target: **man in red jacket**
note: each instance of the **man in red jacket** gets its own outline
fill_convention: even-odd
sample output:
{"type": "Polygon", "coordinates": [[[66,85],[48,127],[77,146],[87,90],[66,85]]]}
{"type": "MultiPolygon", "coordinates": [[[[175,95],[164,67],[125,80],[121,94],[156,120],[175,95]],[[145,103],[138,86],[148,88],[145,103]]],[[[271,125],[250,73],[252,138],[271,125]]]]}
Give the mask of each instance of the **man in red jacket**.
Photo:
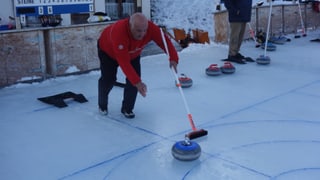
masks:
{"type": "MultiPolygon", "coordinates": [[[[101,76],[98,82],[98,103],[101,114],[107,115],[108,111],[108,95],[116,81],[117,70],[119,65],[126,77],[126,86],[125,84],[121,111],[126,118],[135,118],[133,111],[138,91],[145,98],[147,91],[147,87],[141,79],[140,60],[140,56],[143,49],[150,41],[154,41],[157,45],[165,51],[165,47],[162,38],[160,28],[150,21],[141,13],[135,13],[129,17],[131,18],[120,20],[104,29],[98,41],[98,54],[100,61],[101,76]]],[[[170,68],[172,67],[176,70],[178,62],[178,57],[177,52],[173,45],[167,36],[164,37],[168,46],[169,62],[170,68]]]]}

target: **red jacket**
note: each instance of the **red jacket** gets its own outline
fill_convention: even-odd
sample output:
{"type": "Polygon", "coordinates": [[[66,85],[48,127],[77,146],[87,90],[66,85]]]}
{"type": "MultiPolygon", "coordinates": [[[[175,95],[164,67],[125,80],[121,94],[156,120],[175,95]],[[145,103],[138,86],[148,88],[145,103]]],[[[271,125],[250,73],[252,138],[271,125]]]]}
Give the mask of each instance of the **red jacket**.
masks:
{"type": "MultiPolygon", "coordinates": [[[[134,40],[131,34],[129,26],[129,18],[120,20],[104,29],[99,39],[99,48],[112,58],[117,61],[119,65],[123,72],[132,84],[134,85],[142,81],[138,75],[130,63],[131,59],[132,60],[140,55],[144,47],[152,40],[160,47],[165,51],[164,45],[162,39],[159,27],[150,21],[148,21],[148,27],[147,32],[142,40],[134,40]]],[[[178,57],[177,52],[171,42],[167,36],[165,36],[167,42],[169,53],[170,59],[168,60],[178,62],[178,57]]]]}

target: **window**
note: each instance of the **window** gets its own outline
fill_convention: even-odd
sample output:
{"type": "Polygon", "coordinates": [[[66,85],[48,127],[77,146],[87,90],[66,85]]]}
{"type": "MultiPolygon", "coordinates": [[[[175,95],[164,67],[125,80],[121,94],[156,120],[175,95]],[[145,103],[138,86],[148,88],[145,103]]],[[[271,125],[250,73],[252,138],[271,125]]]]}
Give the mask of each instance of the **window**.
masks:
{"type": "Polygon", "coordinates": [[[136,11],[136,1],[134,0],[105,0],[105,10],[108,16],[110,17],[114,20],[128,17],[136,11]]]}

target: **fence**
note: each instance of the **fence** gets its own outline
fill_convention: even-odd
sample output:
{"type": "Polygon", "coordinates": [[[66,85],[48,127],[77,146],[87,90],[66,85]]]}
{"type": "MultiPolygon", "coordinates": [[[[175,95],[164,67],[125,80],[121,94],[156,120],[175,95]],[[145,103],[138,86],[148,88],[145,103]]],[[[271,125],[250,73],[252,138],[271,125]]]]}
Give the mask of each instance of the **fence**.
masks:
{"type": "MultiPolygon", "coordinates": [[[[300,16],[299,9],[297,4],[291,4],[289,5],[274,5],[272,11],[270,31],[274,35],[295,33],[302,27],[300,20],[300,16]]],[[[228,14],[227,11],[220,11],[215,13],[214,14],[214,19],[215,35],[214,40],[215,42],[226,43],[228,42],[230,28],[229,30],[228,14]]],[[[257,32],[259,29],[266,33],[268,18],[269,10],[269,6],[264,6],[262,7],[253,8],[252,12],[251,23],[252,28],[257,32]]],[[[315,12],[312,7],[312,3],[302,3],[301,6],[301,10],[304,26],[309,29],[314,29],[320,27],[320,13],[315,12]]],[[[245,38],[249,38],[249,33],[245,33],[245,38]]],[[[245,32],[249,32],[248,28],[245,32]]]]}

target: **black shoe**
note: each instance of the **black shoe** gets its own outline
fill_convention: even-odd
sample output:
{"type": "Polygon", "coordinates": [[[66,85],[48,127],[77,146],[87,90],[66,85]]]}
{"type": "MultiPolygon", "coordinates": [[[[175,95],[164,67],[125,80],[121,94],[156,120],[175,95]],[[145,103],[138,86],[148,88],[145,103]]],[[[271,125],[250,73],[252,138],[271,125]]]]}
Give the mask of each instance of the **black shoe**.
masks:
{"type": "Polygon", "coordinates": [[[244,58],[246,62],[255,62],[255,60],[250,57],[246,57],[244,58]]]}
{"type": "Polygon", "coordinates": [[[135,115],[132,111],[128,111],[124,109],[121,109],[121,112],[126,118],[131,119],[135,117],[135,115]]]}
{"type": "Polygon", "coordinates": [[[251,57],[247,57],[242,55],[243,54],[237,53],[236,56],[237,57],[247,62],[255,62],[251,57]]]}
{"type": "Polygon", "coordinates": [[[241,55],[243,54],[238,53],[234,56],[241,59],[245,59],[245,56],[241,55]]]}
{"type": "Polygon", "coordinates": [[[235,55],[236,56],[230,56],[230,54],[226,60],[227,61],[234,62],[240,64],[246,64],[245,60],[244,60],[240,58],[235,55]]]}

